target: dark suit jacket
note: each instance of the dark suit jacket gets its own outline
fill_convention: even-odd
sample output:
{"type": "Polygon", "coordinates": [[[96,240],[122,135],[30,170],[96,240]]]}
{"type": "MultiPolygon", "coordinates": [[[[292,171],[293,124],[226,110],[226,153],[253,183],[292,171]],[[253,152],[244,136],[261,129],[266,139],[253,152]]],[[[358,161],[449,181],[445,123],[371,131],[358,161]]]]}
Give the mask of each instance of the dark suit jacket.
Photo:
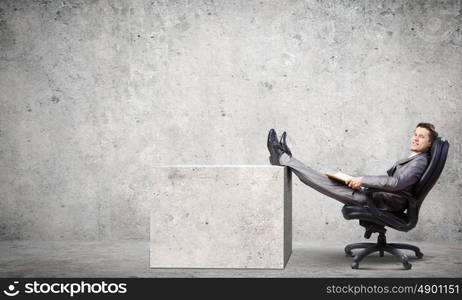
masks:
{"type": "Polygon", "coordinates": [[[400,195],[384,192],[377,192],[373,194],[376,203],[380,209],[391,211],[404,211],[408,205],[405,195],[409,196],[413,196],[413,190],[414,186],[420,179],[425,171],[429,161],[429,151],[399,160],[389,169],[387,171],[387,175],[363,175],[362,186],[368,188],[375,188],[387,191],[399,191],[400,195]]]}

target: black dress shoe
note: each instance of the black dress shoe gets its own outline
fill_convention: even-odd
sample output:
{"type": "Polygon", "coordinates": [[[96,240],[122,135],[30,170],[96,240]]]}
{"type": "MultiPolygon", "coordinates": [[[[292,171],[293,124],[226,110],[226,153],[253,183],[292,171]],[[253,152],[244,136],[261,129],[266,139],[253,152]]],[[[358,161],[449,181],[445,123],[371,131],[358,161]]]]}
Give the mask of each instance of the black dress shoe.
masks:
{"type": "Polygon", "coordinates": [[[279,144],[276,132],[273,128],[269,132],[267,142],[267,146],[270,153],[270,155],[269,160],[272,165],[276,165],[281,166],[279,162],[279,158],[284,152],[279,144]]]}
{"type": "Polygon", "coordinates": [[[275,134],[277,139],[277,137],[276,133],[274,129],[270,129],[268,134],[267,141],[267,147],[270,152],[271,152],[272,138],[273,140],[274,136],[275,134]]]}
{"type": "Polygon", "coordinates": [[[282,150],[288,154],[290,156],[292,156],[291,150],[289,148],[286,142],[287,133],[284,131],[282,135],[279,143],[280,143],[282,150]]]}

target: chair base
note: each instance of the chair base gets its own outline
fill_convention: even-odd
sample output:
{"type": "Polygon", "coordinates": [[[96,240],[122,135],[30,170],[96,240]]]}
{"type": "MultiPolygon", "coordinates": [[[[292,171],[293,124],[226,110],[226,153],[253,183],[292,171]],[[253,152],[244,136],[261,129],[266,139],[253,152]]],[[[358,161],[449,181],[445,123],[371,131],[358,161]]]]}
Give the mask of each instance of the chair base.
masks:
{"type": "Polygon", "coordinates": [[[408,257],[402,252],[398,250],[401,249],[410,250],[414,251],[417,258],[422,258],[423,254],[418,247],[408,244],[395,243],[391,243],[387,244],[386,239],[385,233],[380,233],[377,239],[377,243],[360,243],[350,244],[345,247],[345,251],[346,255],[350,257],[354,257],[354,261],[351,266],[354,270],[359,268],[359,263],[367,256],[375,252],[379,252],[380,257],[384,257],[384,252],[388,252],[400,260],[403,265],[404,269],[408,270],[412,268],[412,264],[408,262],[408,257]],[[354,256],[351,250],[354,249],[363,249],[354,256]]]}

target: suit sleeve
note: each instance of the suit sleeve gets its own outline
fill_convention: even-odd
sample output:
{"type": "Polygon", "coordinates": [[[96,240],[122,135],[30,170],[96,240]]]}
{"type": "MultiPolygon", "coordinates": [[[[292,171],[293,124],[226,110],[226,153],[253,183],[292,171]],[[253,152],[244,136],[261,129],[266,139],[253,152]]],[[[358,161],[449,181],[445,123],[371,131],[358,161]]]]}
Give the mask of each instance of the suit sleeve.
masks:
{"type": "Polygon", "coordinates": [[[403,173],[397,176],[379,175],[367,175],[363,176],[362,182],[361,186],[368,188],[373,188],[380,189],[386,191],[399,191],[415,183],[420,179],[423,174],[425,170],[427,165],[427,161],[425,157],[417,158],[409,162],[409,165],[403,173]]]}

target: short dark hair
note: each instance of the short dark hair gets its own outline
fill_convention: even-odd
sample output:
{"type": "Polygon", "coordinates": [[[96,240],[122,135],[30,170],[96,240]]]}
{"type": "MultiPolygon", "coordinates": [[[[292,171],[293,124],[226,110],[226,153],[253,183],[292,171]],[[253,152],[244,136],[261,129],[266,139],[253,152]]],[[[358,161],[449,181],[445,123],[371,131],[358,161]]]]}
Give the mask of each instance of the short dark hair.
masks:
{"type": "Polygon", "coordinates": [[[429,123],[422,122],[417,124],[416,128],[419,127],[427,129],[429,132],[430,143],[431,142],[432,142],[438,137],[438,133],[435,129],[435,127],[433,124],[429,123]]]}

